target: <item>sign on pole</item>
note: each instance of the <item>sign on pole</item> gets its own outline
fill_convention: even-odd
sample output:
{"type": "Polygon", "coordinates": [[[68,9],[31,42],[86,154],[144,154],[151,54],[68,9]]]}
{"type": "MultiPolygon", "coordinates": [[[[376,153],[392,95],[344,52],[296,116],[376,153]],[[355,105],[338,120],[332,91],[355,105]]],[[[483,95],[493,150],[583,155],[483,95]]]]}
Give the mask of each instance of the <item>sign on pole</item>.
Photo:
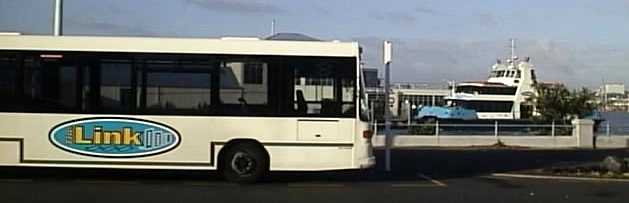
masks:
{"type": "Polygon", "coordinates": [[[391,63],[391,45],[392,45],[390,41],[384,41],[384,44],[383,49],[384,47],[383,54],[383,60],[384,64],[388,64],[391,63]]]}

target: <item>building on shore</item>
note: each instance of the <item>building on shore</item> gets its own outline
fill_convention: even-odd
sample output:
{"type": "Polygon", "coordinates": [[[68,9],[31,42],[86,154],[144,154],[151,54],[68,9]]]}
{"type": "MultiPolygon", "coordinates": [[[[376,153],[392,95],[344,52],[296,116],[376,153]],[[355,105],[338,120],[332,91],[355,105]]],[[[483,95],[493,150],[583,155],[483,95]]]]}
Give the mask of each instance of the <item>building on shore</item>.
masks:
{"type": "MultiPolygon", "coordinates": [[[[389,100],[390,103],[389,108],[392,114],[393,120],[405,120],[409,118],[409,113],[414,112],[414,110],[424,106],[440,106],[445,105],[444,98],[450,93],[447,84],[421,83],[400,82],[391,83],[391,94],[389,100]]],[[[384,89],[381,85],[375,86],[366,85],[367,89],[366,94],[367,92],[371,107],[377,120],[383,120],[382,115],[384,115],[384,104],[385,94],[384,89]]]]}
{"type": "Polygon", "coordinates": [[[602,111],[629,111],[629,95],[623,83],[604,83],[600,88],[597,93],[598,93],[598,98],[600,101],[602,111]]]}

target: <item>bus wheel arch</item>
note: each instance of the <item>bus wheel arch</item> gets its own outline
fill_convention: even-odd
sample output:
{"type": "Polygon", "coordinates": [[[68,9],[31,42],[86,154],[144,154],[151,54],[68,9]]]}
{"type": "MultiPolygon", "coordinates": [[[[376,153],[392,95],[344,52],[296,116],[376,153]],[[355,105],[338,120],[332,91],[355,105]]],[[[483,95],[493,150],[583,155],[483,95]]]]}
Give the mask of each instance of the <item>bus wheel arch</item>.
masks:
{"type": "Polygon", "coordinates": [[[270,157],[268,152],[260,142],[254,139],[234,139],[227,142],[221,149],[218,154],[217,161],[217,171],[226,179],[233,182],[246,183],[256,182],[268,173],[270,166],[270,157]]]}

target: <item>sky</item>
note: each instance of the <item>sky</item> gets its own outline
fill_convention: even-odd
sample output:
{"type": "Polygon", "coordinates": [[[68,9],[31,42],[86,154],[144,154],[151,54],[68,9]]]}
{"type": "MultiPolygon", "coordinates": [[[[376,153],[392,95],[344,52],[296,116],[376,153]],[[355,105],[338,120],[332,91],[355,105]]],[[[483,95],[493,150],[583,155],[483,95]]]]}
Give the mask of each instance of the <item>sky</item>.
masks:
{"type": "MultiPolygon", "coordinates": [[[[149,0],[64,0],[63,35],[143,36],[212,38],[226,36],[264,37],[271,33],[271,21],[276,20],[276,32],[301,33],[324,40],[358,41],[364,49],[366,67],[382,69],[382,40],[390,40],[393,44],[392,81],[428,83],[445,83],[449,81],[481,80],[486,78],[490,68],[497,58],[507,57],[510,53],[510,38],[516,38],[516,55],[522,57],[529,56],[536,69],[539,80],[564,83],[572,87],[597,87],[603,82],[621,82],[629,85],[629,0],[608,0],[604,1],[586,0],[508,0],[403,0],[383,1],[361,0],[352,1],[340,0],[299,1],[289,0],[171,0],[167,1],[149,0]]],[[[53,0],[0,0],[0,31],[20,32],[24,34],[48,35],[52,33],[52,15],[53,0]]]]}

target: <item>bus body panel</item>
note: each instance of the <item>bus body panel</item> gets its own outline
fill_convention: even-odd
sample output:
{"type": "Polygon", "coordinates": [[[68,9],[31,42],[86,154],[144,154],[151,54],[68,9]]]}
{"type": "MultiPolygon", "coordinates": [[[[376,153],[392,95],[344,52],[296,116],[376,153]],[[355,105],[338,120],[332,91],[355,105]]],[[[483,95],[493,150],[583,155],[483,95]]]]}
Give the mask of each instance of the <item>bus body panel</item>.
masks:
{"type": "Polygon", "coordinates": [[[84,167],[105,166],[115,168],[156,168],[150,165],[164,166],[168,168],[189,169],[215,169],[218,155],[224,144],[233,139],[251,139],[260,142],[268,152],[271,159],[270,170],[325,170],[355,168],[361,168],[352,162],[354,151],[353,137],[355,129],[354,119],[338,119],[324,118],[319,120],[335,122],[338,130],[337,134],[342,136],[335,139],[320,137],[321,141],[313,141],[316,137],[311,135],[309,140],[302,140],[297,136],[299,119],[292,118],[228,117],[172,116],[138,116],[104,115],[55,114],[11,113],[0,113],[0,138],[3,154],[0,158],[2,165],[52,166],[57,165],[77,166],[84,167]],[[164,124],[173,128],[180,133],[181,139],[180,145],[170,151],[154,155],[126,158],[97,157],[69,152],[54,145],[49,138],[50,131],[56,126],[64,122],[80,119],[103,118],[130,118],[146,120],[164,124]]]}

